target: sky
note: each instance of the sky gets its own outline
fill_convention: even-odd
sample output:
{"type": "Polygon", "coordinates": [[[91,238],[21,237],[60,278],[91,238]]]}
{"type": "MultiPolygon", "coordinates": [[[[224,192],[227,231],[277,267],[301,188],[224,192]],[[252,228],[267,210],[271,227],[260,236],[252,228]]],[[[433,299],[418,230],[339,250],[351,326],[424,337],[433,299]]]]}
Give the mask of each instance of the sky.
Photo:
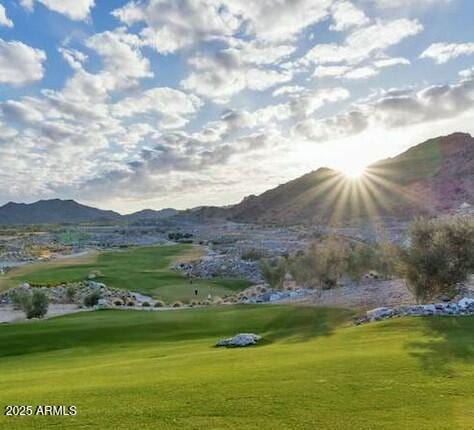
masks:
{"type": "Polygon", "coordinates": [[[84,203],[125,213],[145,208],[184,207],[233,204],[250,194],[257,194],[325,165],[352,175],[378,159],[393,156],[426,139],[458,131],[474,133],[474,1],[468,0],[243,0],[0,0],[0,204],[54,198],[75,199],[84,203]]]}

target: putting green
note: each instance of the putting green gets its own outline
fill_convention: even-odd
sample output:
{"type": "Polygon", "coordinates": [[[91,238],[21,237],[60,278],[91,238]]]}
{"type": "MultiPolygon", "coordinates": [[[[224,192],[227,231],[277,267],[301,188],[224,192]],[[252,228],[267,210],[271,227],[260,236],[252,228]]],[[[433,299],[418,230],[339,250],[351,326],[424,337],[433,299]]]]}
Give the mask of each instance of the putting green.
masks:
{"type": "Polygon", "coordinates": [[[35,284],[46,285],[56,285],[66,282],[77,282],[86,279],[89,273],[96,270],[100,271],[101,275],[96,280],[109,286],[129,290],[162,299],[168,303],[178,300],[188,302],[193,299],[204,300],[210,293],[213,297],[227,295],[250,286],[246,280],[230,279],[195,280],[191,282],[179,273],[170,269],[170,265],[175,261],[186,261],[202,254],[201,248],[188,245],[175,245],[173,246],[141,247],[118,251],[111,251],[75,259],[74,261],[63,260],[21,267],[8,273],[3,280],[4,286],[11,287],[25,281],[35,284]],[[198,295],[194,296],[197,288],[198,295]]]}
{"type": "Polygon", "coordinates": [[[1,405],[76,405],[77,416],[60,416],[0,417],[0,428],[11,429],[245,429],[328,429],[332,430],[383,429],[474,429],[474,317],[407,318],[354,327],[349,324],[350,312],[342,310],[264,305],[181,310],[160,312],[109,311],[72,315],[46,321],[0,326],[0,393],[1,405]],[[263,335],[265,340],[260,346],[241,349],[222,349],[212,347],[217,339],[240,332],[255,332],[263,335]]]}

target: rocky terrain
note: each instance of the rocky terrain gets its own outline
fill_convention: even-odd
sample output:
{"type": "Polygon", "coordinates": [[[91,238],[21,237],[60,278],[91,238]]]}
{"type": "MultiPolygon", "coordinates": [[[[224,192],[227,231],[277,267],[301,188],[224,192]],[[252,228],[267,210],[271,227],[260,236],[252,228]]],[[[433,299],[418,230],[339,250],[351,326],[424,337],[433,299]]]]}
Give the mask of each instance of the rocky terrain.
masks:
{"type": "Polygon", "coordinates": [[[243,222],[311,225],[328,224],[358,223],[369,218],[373,221],[383,223],[386,219],[408,220],[419,215],[436,215],[464,211],[472,212],[474,204],[474,138],[465,133],[456,133],[448,136],[436,138],[420,144],[395,157],[380,161],[368,167],[364,176],[359,180],[371,189],[370,194],[356,182],[333,170],[322,168],[268,191],[258,196],[253,195],[246,198],[239,204],[226,208],[202,208],[197,214],[204,218],[211,217],[222,218],[243,222]]]}

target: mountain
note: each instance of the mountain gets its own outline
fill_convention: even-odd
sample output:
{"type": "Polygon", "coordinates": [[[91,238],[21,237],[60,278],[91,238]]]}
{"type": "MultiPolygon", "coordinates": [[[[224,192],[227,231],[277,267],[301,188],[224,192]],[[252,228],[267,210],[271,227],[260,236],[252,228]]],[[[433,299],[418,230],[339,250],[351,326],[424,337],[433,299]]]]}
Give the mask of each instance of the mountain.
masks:
{"type": "Polygon", "coordinates": [[[130,223],[144,221],[149,221],[160,220],[164,219],[169,218],[178,214],[179,212],[178,210],[170,208],[159,210],[155,210],[147,209],[123,216],[123,219],[130,223]]]}
{"type": "Polygon", "coordinates": [[[66,223],[78,223],[98,221],[115,221],[121,219],[121,215],[113,211],[103,210],[98,209],[80,204],[72,200],[66,200],[55,199],[51,200],[42,200],[30,204],[10,202],[0,208],[0,225],[25,224],[43,224],[66,223]]]}
{"type": "Polygon", "coordinates": [[[246,197],[242,202],[229,208],[206,207],[199,210],[199,217],[216,217],[243,222],[290,224],[296,223],[309,224],[363,220],[370,218],[386,218],[409,219],[415,216],[453,212],[464,206],[474,205],[474,139],[468,134],[456,133],[451,135],[432,139],[418,145],[395,157],[380,161],[368,167],[364,175],[356,180],[348,178],[342,174],[330,169],[322,168],[256,196],[246,197]]]}

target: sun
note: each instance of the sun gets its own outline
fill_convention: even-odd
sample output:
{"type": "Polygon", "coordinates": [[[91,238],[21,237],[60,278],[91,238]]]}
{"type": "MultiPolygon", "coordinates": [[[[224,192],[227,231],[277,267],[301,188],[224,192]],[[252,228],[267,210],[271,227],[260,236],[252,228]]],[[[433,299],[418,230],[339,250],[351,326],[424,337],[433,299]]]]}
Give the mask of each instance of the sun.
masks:
{"type": "Polygon", "coordinates": [[[341,169],[342,173],[347,177],[351,179],[358,179],[365,175],[366,170],[366,166],[354,165],[348,165],[341,169]]]}

